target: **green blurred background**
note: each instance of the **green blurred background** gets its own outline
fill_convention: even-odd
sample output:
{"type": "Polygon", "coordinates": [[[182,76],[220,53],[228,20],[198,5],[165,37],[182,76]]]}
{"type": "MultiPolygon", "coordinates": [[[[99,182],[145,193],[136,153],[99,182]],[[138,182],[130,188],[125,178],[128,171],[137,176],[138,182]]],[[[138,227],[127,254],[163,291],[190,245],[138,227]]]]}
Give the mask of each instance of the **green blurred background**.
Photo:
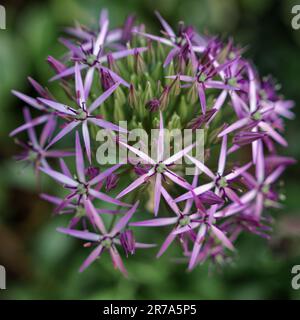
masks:
{"type": "MultiPolygon", "coordinates": [[[[85,1],[67,0],[33,1],[11,0],[0,4],[5,5],[7,14],[7,31],[0,30],[0,244],[0,264],[5,266],[7,271],[7,290],[0,292],[0,298],[19,299],[268,299],[276,298],[291,299],[300,298],[300,292],[291,288],[291,267],[300,263],[300,208],[299,204],[300,186],[298,165],[291,167],[285,175],[285,191],[287,196],[284,209],[275,213],[274,236],[269,242],[249,234],[243,235],[238,242],[234,263],[219,270],[208,263],[191,273],[186,272],[185,266],[172,263],[172,253],[176,255],[176,248],[158,260],[154,259],[156,250],[141,253],[125,261],[130,275],[128,280],[114,270],[107,254],[81,275],[77,270],[87,253],[77,241],[56,233],[55,227],[66,224],[64,220],[51,218],[52,207],[38,197],[33,169],[14,162],[11,157],[19,151],[7,134],[22,121],[21,103],[9,93],[12,88],[31,94],[26,78],[28,74],[45,85],[52,72],[44,60],[48,54],[59,57],[64,50],[56,39],[62,32],[63,27],[73,24],[75,19],[87,24],[96,23],[100,8],[109,8],[111,24],[115,26],[121,25],[126,15],[133,12],[149,29],[158,32],[159,26],[152,12],[156,9],[174,26],[178,20],[185,20],[187,24],[194,24],[200,32],[222,35],[225,39],[232,35],[237,42],[248,47],[246,56],[255,62],[262,75],[273,74],[282,85],[282,91],[286,97],[296,100],[296,120],[288,122],[287,137],[290,144],[288,153],[300,160],[300,32],[291,28],[291,8],[297,1],[255,0],[130,0],[85,1]]],[[[46,181],[44,190],[51,192],[55,190],[55,186],[46,181]]],[[[158,232],[153,234],[160,244],[163,239],[162,235],[158,232]]]]}

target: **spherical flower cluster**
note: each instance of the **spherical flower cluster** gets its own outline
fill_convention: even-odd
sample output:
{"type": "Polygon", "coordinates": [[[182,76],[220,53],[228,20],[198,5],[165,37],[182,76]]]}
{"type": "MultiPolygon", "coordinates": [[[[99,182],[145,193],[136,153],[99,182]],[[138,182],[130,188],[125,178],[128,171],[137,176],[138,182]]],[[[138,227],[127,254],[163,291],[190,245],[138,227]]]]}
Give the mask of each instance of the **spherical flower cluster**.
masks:
{"type": "Polygon", "coordinates": [[[234,249],[233,244],[241,233],[245,231],[269,238],[270,217],[266,215],[266,209],[280,207],[283,196],[276,183],[288,165],[294,163],[293,159],[279,154],[277,150],[288,145],[284,137],[284,118],[293,119],[293,102],[285,99],[278,92],[278,86],[271,77],[261,78],[251,63],[242,56],[244,49],[237,46],[231,40],[224,42],[218,38],[200,34],[192,27],[180,23],[176,31],[156,12],[162,30],[160,36],[147,33],[144,25],[137,25],[133,16],[128,17],[121,28],[111,29],[107,11],[100,12],[99,25],[94,29],[79,25],[65,30],[69,37],[60,39],[67,51],[60,61],[50,55],[47,60],[56,74],[49,80],[60,84],[62,94],[57,97],[30,77],[29,81],[38,95],[31,97],[17,91],[12,92],[27,105],[23,109],[25,123],[10,133],[12,137],[26,130],[29,138],[27,142],[15,139],[24,150],[17,158],[34,164],[37,174],[46,174],[55,180],[67,194],[64,198],[42,193],[42,198],[56,205],[55,213],[70,217],[69,226],[58,228],[59,232],[84,240],[84,246],[91,251],[79,270],[83,270],[108,250],[114,266],[127,276],[119,250],[123,249],[125,256],[134,254],[136,249],[151,248],[159,244],[158,258],[176,241],[182,249],[182,260],[187,262],[189,271],[209,258],[216,263],[224,263],[234,249]],[[200,129],[203,134],[203,158],[193,156],[197,144],[192,143],[179,150],[171,149],[172,155],[165,153],[165,129],[195,132],[200,129]],[[134,160],[126,162],[120,161],[110,165],[99,164],[97,131],[105,129],[121,150],[129,152],[134,160]],[[153,127],[159,131],[154,144],[156,157],[151,156],[142,148],[127,141],[124,137],[136,127],[149,132],[153,127]],[[168,233],[164,242],[149,244],[136,241],[135,232],[139,229],[151,236],[152,227],[163,227],[168,233]],[[194,175],[186,174],[187,161],[194,175]],[[119,124],[126,121],[127,128],[119,124]],[[59,145],[67,146],[67,151],[59,145]]]}

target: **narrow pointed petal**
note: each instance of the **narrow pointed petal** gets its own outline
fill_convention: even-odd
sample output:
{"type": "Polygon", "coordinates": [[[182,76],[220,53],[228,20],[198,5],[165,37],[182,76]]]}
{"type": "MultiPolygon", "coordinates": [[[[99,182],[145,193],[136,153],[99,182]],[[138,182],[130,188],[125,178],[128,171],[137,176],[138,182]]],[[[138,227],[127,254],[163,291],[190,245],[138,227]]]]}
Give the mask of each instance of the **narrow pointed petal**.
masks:
{"type": "Polygon", "coordinates": [[[215,70],[215,72],[220,73],[218,74],[223,75],[224,73],[223,71],[231,65],[232,65],[237,62],[237,60],[240,58],[237,58],[229,60],[228,61],[222,64],[218,64],[216,60],[215,62],[217,63],[215,70]]]}
{"type": "Polygon", "coordinates": [[[103,246],[101,244],[95,248],[84,262],[80,268],[79,271],[82,272],[88,267],[102,254],[103,250],[103,246]]]}
{"type": "Polygon", "coordinates": [[[161,189],[162,185],[161,183],[162,177],[161,173],[157,173],[156,175],[154,191],[154,215],[157,216],[159,208],[160,201],[161,195],[161,189]]]}
{"type": "Polygon", "coordinates": [[[86,121],[85,120],[82,124],[82,131],[84,143],[88,159],[90,164],[91,164],[91,149],[90,136],[88,126],[88,122],[86,121]]]}
{"type": "Polygon", "coordinates": [[[190,190],[192,187],[187,181],[172,171],[170,170],[166,171],[164,173],[165,177],[166,176],[175,183],[180,186],[186,189],[190,190]]]}
{"type": "Polygon", "coordinates": [[[64,175],[69,177],[72,178],[72,175],[68,167],[63,159],[61,159],[63,158],[59,159],[61,170],[64,175]]]}
{"type": "Polygon", "coordinates": [[[41,105],[37,100],[22,93],[14,90],[12,90],[12,93],[21,100],[23,101],[30,106],[34,107],[36,109],[41,110],[44,108],[41,105]]]}
{"type": "MultiPolygon", "coordinates": [[[[75,66],[73,66],[69,68],[56,75],[49,80],[50,82],[58,80],[65,77],[73,75],[75,72],[75,66]]],[[[82,64],[80,66],[79,64],[79,69],[82,70],[87,68],[89,66],[82,64]]]]}
{"type": "Polygon", "coordinates": [[[125,147],[132,152],[138,156],[147,163],[154,165],[157,163],[145,153],[142,151],[131,146],[120,140],[119,139],[119,144],[120,144],[125,147]]]}
{"type": "Polygon", "coordinates": [[[97,191],[93,189],[90,189],[89,192],[91,195],[97,198],[106,202],[114,204],[120,206],[128,207],[132,205],[120,201],[109,196],[101,192],[97,191]]]}
{"type": "Polygon", "coordinates": [[[156,42],[162,43],[169,46],[174,46],[172,42],[169,40],[162,37],[157,36],[149,34],[150,33],[139,32],[135,32],[135,33],[145,37],[151,40],[158,41],[156,42]]]}
{"type": "MultiPolygon", "coordinates": [[[[253,141],[252,144],[252,160],[255,165],[257,160],[258,141],[253,141]]],[[[257,130],[257,128],[255,128],[252,130],[256,132],[257,130]]]]}
{"type": "Polygon", "coordinates": [[[194,268],[197,261],[198,256],[202,246],[203,240],[203,238],[206,232],[206,225],[204,224],[202,224],[199,229],[194,245],[189,263],[188,268],[190,270],[192,270],[194,268]]]}
{"type": "Polygon", "coordinates": [[[219,137],[224,137],[222,136],[227,135],[232,132],[243,127],[244,126],[248,124],[249,120],[248,118],[243,118],[238,120],[231,125],[229,126],[221,132],[218,136],[219,137]]]}
{"type": "Polygon", "coordinates": [[[121,213],[123,212],[119,210],[102,209],[96,209],[96,211],[100,214],[116,215],[120,214],[121,213]]]}
{"type": "Polygon", "coordinates": [[[281,145],[285,147],[289,146],[288,145],[287,141],[274,129],[273,128],[269,123],[262,121],[260,122],[259,122],[258,126],[263,130],[271,137],[277,142],[281,145]]]}
{"type": "Polygon", "coordinates": [[[193,50],[196,52],[203,53],[206,49],[207,48],[206,45],[202,45],[204,46],[193,46],[193,50]]]}
{"type": "Polygon", "coordinates": [[[171,233],[170,233],[165,240],[156,256],[158,258],[162,256],[164,252],[165,252],[175,239],[176,237],[176,235],[175,235],[171,233]]]}
{"type": "Polygon", "coordinates": [[[65,175],[61,173],[51,169],[47,169],[42,167],[40,167],[40,170],[48,175],[57,181],[63,184],[69,185],[70,186],[75,187],[79,184],[76,181],[65,175]]]}
{"type": "Polygon", "coordinates": [[[49,148],[61,139],[66,135],[69,133],[76,127],[81,123],[79,122],[72,121],[59,132],[53,139],[49,144],[47,147],[47,149],[49,148]]]}
{"type": "Polygon", "coordinates": [[[65,197],[55,209],[54,212],[56,214],[61,214],[64,209],[72,206],[72,201],[76,195],[76,192],[73,192],[65,197]]]}
{"type": "Polygon", "coordinates": [[[254,176],[248,172],[244,172],[241,174],[243,178],[244,179],[246,184],[249,185],[250,189],[257,187],[257,181],[255,177],[254,179],[254,176]]]}
{"type": "Polygon", "coordinates": [[[259,192],[256,197],[254,212],[254,213],[256,217],[260,217],[263,210],[264,199],[264,195],[260,192],[259,192]]]}
{"type": "Polygon", "coordinates": [[[172,156],[167,159],[162,162],[167,165],[171,164],[175,162],[187,154],[194,148],[196,144],[194,143],[186,147],[182,150],[178,152],[172,156]]]}
{"type": "Polygon", "coordinates": [[[275,112],[282,116],[287,118],[288,119],[292,120],[295,118],[295,114],[291,111],[289,109],[293,108],[295,103],[293,101],[287,100],[289,101],[281,101],[275,102],[275,112]]]}
{"type": "Polygon", "coordinates": [[[263,143],[260,141],[258,141],[256,145],[257,149],[256,154],[256,177],[258,181],[259,184],[263,182],[265,178],[265,165],[264,158],[263,143]]]}
{"type": "Polygon", "coordinates": [[[80,47],[74,44],[70,41],[64,38],[59,38],[59,42],[63,44],[64,46],[70,50],[70,54],[79,58],[83,58],[82,59],[85,57],[80,47]]]}
{"type": "Polygon", "coordinates": [[[19,133],[25,130],[29,130],[28,129],[41,124],[47,121],[49,117],[48,115],[44,115],[39,117],[38,117],[20,126],[12,131],[9,135],[10,137],[14,136],[19,133]]]}
{"type": "Polygon", "coordinates": [[[158,138],[157,145],[157,162],[158,162],[162,161],[164,153],[164,132],[163,119],[161,111],[160,114],[160,122],[158,138]]]}
{"type": "Polygon", "coordinates": [[[101,27],[100,33],[99,34],[97,38],[95,43],[94,48],[93,54],[96,56],[98,56],[99,53],[102,46],[103,46],[104,42],[106,36],[108,31],[109,21],[107,20],[105,20],[101,27]]]}
{"type": "Polygon", "coordinates": [[[55,110],[60,112],[66,114],[73,116],[74,116],[74,113],[67,109],[70,108],[66,105],[50,100],[42,98],[38,98],[38,100],[42,102],[44,104],[55,110]]]}
{"type": "Polygon", "coordinates": [[[170,26],[162,17],[157,10],[156,12],[155,10],[155,14],[159,20],[164,29],[171,38],[175,38],[176,36],[173,30],[170,26]]]}
{"type": "Polygon", "coordinates": [[[239,197],[238,196],[236,192],[232,189],[228,187],[225,187],[224,190],[225,196],[229,199],[234,203],[236,203],[242,205],[242,204],[239,197]]]}
{"type": "Polygon", "coordinates": [[[109,72],[109,73],[115,82],[119,82],[120,83],[128,88],[130,87],[130,84],[127,82],[117,74],[111,70],[101,65],[99,68],[100,70],[102,69],[107,72],[109,72]]]}
{"type": "Polygon", "coordinates": [[[152,244],[144,243],[136,242],[135,244],[135,248],[140,249],[138,248],[144,249],[153,248],[157,246],[157,244],[152,244]]]}
{"type": "Polygon", "coordinates": [[[57,120],[55,116],[49,116],[48,120],[43,129],[40,138],[40,146],[43,147],[44,147],[47,141],[50,141],[51,138],[56,126],[57,120]]]}
{"type": "Polygon", "coordinates": [[[52,56],[48,56],[47,59],[47,61],[50,66],[55,72],[56,74],[59,73],[60,73],[67,69],[66,68],[65,64],[59,61],[53,57],[52,56]]]}
{"type": "Polygon", "coordinates": [[[219,211],[214,214],[214,218],[227,217],[228,217],[244,210],[247,208],[248,204],[244,205],[231,204],[230,206],[226,207],[226,208],[219,211]]]}
{"type": "Polygon", "coordinates": [[[284,171],[285,170],[285,166],[280,166],[275,170],[266,178],[265,183],[266,184],[268,185],[274,183],[284,171]]]}
{"type": "Polygon", "coordinates": [[[100,182],[101,182],[109,176],[120,167],[124,164],[122,164],[120,163],[115,165],[103,172],[102,172],[91,180],[89,181],[89,185],[94,185],[100,182]]]}
{"type": "Polygon", "coordinates": [[[200,223],[198,222],[192,222],[190,223],[186,226],[178,228],[177,228],[171,233],[174,235],[179,235],[190,231],[198,227],[199,227],[200,223]]]}
{"type": "Polygon", "coordinates": [[[252,69],[249,65],[248,67],[249,87],[249,97],[250,111],[253,112],[256,110],[257,103],[256,82],[256,81],[253,70],[252,69]]]}
{"type": "Polygon", "coordinates": [[[250,163],[247,164],[239,168],[233,169],[233,171],[227,175],[225,176],[226,180],[232,180],[236,178],[243,173],[249,169],[252,165],[251,161],[250,163]]]}
{"type": "Polygon", "coordinates": [[[215,235],[221,242],[225,247],[233,251],[234,251],[234,248],[231,242],[225,234],[218,228],[213,225],[211,225],[211,230],[215,235]]]}
{"type": "Polygon", "coordinates": [[[294,158],[290,157],[275,155],[275,154],[266,157],[266,161],[267,165],[271,166],[272,167],[276,167],[279,165],[283,165],[287,166],[292,165],[297,163],[297,162],[294,158]]]}
{"type": "Polygon", "coordinates": [[[56,150],[50,150],[52,151],[48,151],[44,152],[44,155],[47,157],[55,158],[68,157],[73,156],[76,154],[73,152],[64,151],[56,150]]]}
{"type": "Polygon", "coordinates": [[[116,248],[114,247],[109,250],[112,260],[114,267],[120,270],[125,277],[128,277],[128,275],[127,271],[119,254],[116,248]]]}
{"type": "Polygon", "coordinates": [[[124,215],[115,225],[110,233],[113,236],[123,230],[126,226],[132,217],[134,213],[135,213],[137,208],[139,204],[139,201],[137,201],[124,215]]]}
{"type": "Polygon", "coordinates": [[[99,25],[101,29],[104,27],[107,22],[108,20],[109,22],[109,16],[108,11],[107,9],[103,9],[100,11],[99,20],[99,25]]]}
{"type": "Polygon", "coordinates": [[[186,41],[187,41],[190,53],[190,55],[192,66],[194,73],[198,72],[197,71],[198,65],[198,60],[195,53],[191,42],[189,37],[185,32],[185,36],[184,34],[186,41]]]}
{"type": "Polygon", "coordinates": [[[171,49],[166,58],[163,65],[164,68],[169,65],[174,58],[180,51],[177,47],[175,47],[171,49]]]}
{"type": "MultiPolygon", "coordinates": [[[[141,53],[147,50],[149,48],[145,47],[137,47],[139,48],[121,50],[119,51],[110,53],[111,57],[115,60],[117,60],[137,53],[141,53]]],[[[107,62],[108,55],[105,55],[101,57],[100,56],[99,61],[100,63],[107,62]]],[[[109,70],[108,68],[107,70],[109,70]]]]}
{"type": "MultiPolygon", "coordinates": [[[[185,214],[189,213],[193,204],[194,200],[192,198],[187,200],[183,211],[183,214],[185,214]]],[[[200,172],[198,168],[196,166],[195,168],[195,172],[192,183],[192,189],[196,188],[198,183],[199,173],[200,172]]]]}
{"type": "Polygon", "coordinates": [[[107,90],[94,101],[89,108],[89,112],[91,113],[105,102],[105,100],[109,98],[114,91],[119,87],[120,83],[118,82],[117,82],[107,90]]]}
{"type": "Polygon", "coordinates": [[[205,87],[208,88],[214,89],[229,90],[239,90],[239,89],[229,85],[225,84],[224,83],[220,81],[209,80],[205,83],[205,87]]]}
{"type": "Polygon", "coordinates": [[[235,91],[230,91],[229,94],[231,98],[232,104],[235,112],[238,117],[238,118],[242,118],[244,116],[244,112],[249,113],[249,109],[247,105],[239,96],[235,91]]]}
{"type": "Polygon", "coordinates": [[[146,181],[148,177],[149,177],[154,173],[154,169],[151,169],[149,172],[143,175],[138,178],[122,191],[116,196],[116,199],[122,198],[124,196],[138,187],[146,181]]]}
{"type": "Polygon", "coordinates": [[[181,213],[180,210],[174,200],[166,190],[163,186],[161,189],[161,192],[163,196],[167,203],[173,211],[177,216],[180,216],[181,213]]]}
{"type": "Polygon", "coordinates": [[[206,97],[203,85],[198,83],[197,85],[197,89],[199,98],[202,111],[203,114],[207,113],[206,112],[206,97]]]}
{"type": "Polygon", "coordinates": [[[59,205],[62,201],[62,199],[58,197],[53,196],[48,194],[43,193],[41,194],[40,195],[40,196],[42,199],[52,203],[56,205],[59,205]]]}
{"type": "Polygon", "coordinates": [[[84,240],[92,241],[95,242],[100,240],[98,239],[102,238],[97,234],[85,231],[76,230],[72,229],[64,228],[57,228],[57,231],[71,236],[74,237],[84,240]]]}
{"type": "Polygon", "coordinates": [[[79,223],[81,219],[82,218],[78,217],[74,216],[76,217],[72,217],[69,222],[68,227],[68,228],[73,229],[77,228],[76,227],[79,223]]]}
{"type": "Polygon", "coordinates": [[[175,199],[175,202],[180,202],[191,198],[195,195],[199,195],[209,190],[214,187],[215,183],[213,182],[212,182],[200,186],[194,189],[193,192],[190,191],[180,196],[175,199]]]}
{"type": "Polygon", "coordinates": [[[75,65],[75,87],[77,100],[78,106],[82,107],[82,106],[85,102],[86,98],[81,75],[78,62],[76,62],[75,65]]]}
{"type": "Polygon", "coordinates": [[[209,177],[214,180],[216,178],[213,172],[206,166],[200,161],[196,159],[195,158],[188,155],[186,155],[187,158],[197,166],[197,168],[199,168],[201,172],[203,172],[209,177]]]}
{"type": "Polygon", "coordinates": [[[213,119],[214,119],[218,112],[222,107],[223,106],[228,94],[229,93],[225,90],[223,90],[216,100],[214,104],[212,109],[215,109],[216,111],[210,118],[207,123],[207,125],[209,125],[213,119]]]}
{"type": "Polygon", "coordinates": [[[176,217],[172,218],[158,218],[149,220],[141,221],[130,223],[130,226],[141,227],[157,227],[171,225],[176,223],[178,219],[179,218],[176,217]]]}
{"type": "Polygon", "coordinates": [[[84,160],[83,156],[82,149],[78,132],[76,131],[76,152],[76,166],[78,177],[80,181],[85,183],[86,182],[84,168],[84,160]]]}
{"type": "MultiPolygon", "coordinates": [[[[27,129],[29,137],[31,142],[35,148],[39,148],[39,146],[36,135],[35,131],[32,126],[27,129]]],[[[30,108],[25,107],[23,110],[24,118],[26,123],[30,123],[32,120],[31,115],[29,109],[30,108]]]]}
{"type": "Polygon", "coordinates": [[[195,81],[195,77],[188,76],[184,75],[172,75],[170,76],[166,76],[165,78],[169,79],[173,79],[180,78],[178,79],[184,82],[193,82],[195,81]]]}
{"type": "Polygon", "coordinates": [[[101,217],[99,215],[97,211],[92,203],[88,198],[87,200],[84,196],[83,201],[83,203],[88,216],[89,216],[92,221],[91,222],[95,224],[100,232],[103,234],[106,234],[106,229],[101,217]]]}
{"type": "Polygon", "coordinates": [[[98,126],[108,130],[117,131],[125,133],[127,133],[127,130],[123,129],[123,128],[112,123],[104,120],[103,119],[93,118],[88,118],[88,122],[89,121],[98,126]]]}
{"type": "Polygon", "coordinates": [[[88,99],[93,82],[94,77],[95,67],[90,67],[92,68],[89,68],[86,74],[84,84],[84,96],[86,100],[88,99]]]}
{"type": "Polygon", "coordinates": [[[224,172],[226,163],[227,153],[227,135],[224,135],[222,141],[221,147],[218,164],[218,173],[222,176],[224,172]]]}
{"type": "Polygon", "coordinates": [[[250,202],[255,198],[257,194],[257,190],[256,189],[252,189],[254,190],[251,190],[242,196],[240,199],[243,204],[246,204],[250,202]]]}

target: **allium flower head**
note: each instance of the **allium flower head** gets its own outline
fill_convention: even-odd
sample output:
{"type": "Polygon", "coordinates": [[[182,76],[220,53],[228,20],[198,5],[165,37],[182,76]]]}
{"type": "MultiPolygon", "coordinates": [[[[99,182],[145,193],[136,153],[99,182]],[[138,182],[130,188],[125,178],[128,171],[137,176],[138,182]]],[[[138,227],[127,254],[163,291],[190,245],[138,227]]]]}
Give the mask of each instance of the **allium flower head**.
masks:
{"type": "Polygon", "coordinates": [[[282,207],[281,200],[283,196],[276,185],[287,166],[295,162],[292,158],[280,155],[281,150],[289,145],[283,135],[285,119],[293,119],[293,101],[283,99],[278,86],[271,77],[261,77],[252,63],[243,57],[244,49],[234,44],[233,40],[223,41],[219,38],[201,35],[196,29],[181,22],[173,29],[157,11],[156,14],[162,34],[154,35],[136,22],[136,18],[130,15],[120,27],[112,28],[107,11],[103,10],[100,14],[98,26],[94,30],[80,25],[65,29],[67,36],[59,39],[67,51],[62,60],[49,56],[47,61],[55,73],[50,80],[65,92],[65,98],[46,89],[34,79],[28,78],[37,95],[33,98],[17,91],[12,92],[25,104],[24,111],[25,122],[12,132],[11,136],[21,135],[24,130],[28,133],[27,141],[16,140],[24,150],[17,158],[34,164],[37,173],[43,173],[56,181],[64,192],[61,197],[42,193],[41,197],[55,205],[55,216],[64,215],[69,217],[68,226],[58,228],[59,232],[85,241],[84,246],[89,253],[79,271],[83,271],[107,251],[111,256],[114,267],[127,275],[121,256],[128,258],[137,253],[136,249],[160,246],[156,256],[160,257],[172,245],[179,244],[182,259],[190,270],[208,260],[221,264],[236,250],[234,246],[242,232],[246,231],[269,239],[272,222],[265,209],[282,207]],[[163,242],[152,237],[152,228],[159,228],[167,236],[163,242]],[[146,135],[146,139],[137,139],[139,131],[146,135]],[[143,243],[143,237],[152,239],[150,244],[143,243]],[[202,140],[193,141],[201,133],[202,140]],[[137,237],[136,229],[144,230],[137,237]],[[189,139],[184,135],[190,132],[189,139]]]}

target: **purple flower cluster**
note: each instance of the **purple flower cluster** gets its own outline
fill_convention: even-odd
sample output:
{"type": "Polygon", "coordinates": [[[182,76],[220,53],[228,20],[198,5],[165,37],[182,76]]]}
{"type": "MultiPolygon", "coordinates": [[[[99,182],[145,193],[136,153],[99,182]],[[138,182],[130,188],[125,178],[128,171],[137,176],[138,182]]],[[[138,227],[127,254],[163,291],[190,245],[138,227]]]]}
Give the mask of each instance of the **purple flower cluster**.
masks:
{"type": "Polygon", "coordinates": [[[156,245],[136,242],[134,232],[136,227],[166,227],[169,231],[156,256],[161,256],[174,241],[178,241],[189,270],[209,259],[221,264],[234,248],[233,244],[244,230],[268,238],[270,229],[270,218],[265,215],[265,209],[281,207],[280,201],[282,197],[276,183],[287,166],[294,163],[294,159],[278,154],[279,149],[288,145],[284,137],[284,118],[291,119],[295,116],[291,111],[294,103],[283,98],[272,78],[261,78],[251,63],[242,56],[244,50],[234,45],[232,40],[224,42],[215,37],[201,35],[192,27],[179,23],[177,32],[156,12],[162,28],[160,36],[146,33],[144,25],[136,25],[134,16],[128,17],[122,27],[111,29],[107,11],[103,10],[100,15],[98,28],[92,29],[79,25],[65,30],[70,37],[59,40],[68,50],[60,61],[51,56],[46,59],[56,74],[49,80],[59,82],[67,98],[64,102],[30,77],[29,80],[38,97],[33,98],[17,91],[12,93],[24,102],[24,123],[9,135],[14,136],[27,130],[29,141],[16,140],[24,150],[16,159],[33,163],[37,174],[42,172],[57,181],[67,193],[63,198],[42,193],[42,198],[54,204],[56,214],[65,214],[71,217],[67,228],[58,228],[59,232],[84,240],[84,247],[93,249],[79,270],[84,270],[106,250],[110,253],[114,266],[127,276],[118,248],[122,247],[126,256],[134,254],[137,248],[150,248],[156,245]],[[191,156],[196,144],[192,144],[169,156],[164,156],[165,127],[181,129],[203,129],[205,134],[205,162],[191,156]],[[99,165],[96,160],[96,132],[103,127],[113,134],[120,147],[134,154],[138,161],[127,164],[121,162],[109,167],[99,165]],[[158,127],[159,132],[156,143],[156,157],[151,157],[142,150],[126,142],[120,137],[129,131],[118,124],[118,120],[127,120],[130,129],[158,127]],[[195,166],[193,177],[184,175],[184,166],[176,163],[183,157],[195,166]],[[154,213],[154,218],[146,220],[142,218],[147,211],[154,213]],[[57,149],[59,144],[66,145],[71,149],[57,149]],[[72,175],[67,160],[76,170],[72,175]],[[36,116],[32,117],[28,106],[32,108],[36,116]]]}

